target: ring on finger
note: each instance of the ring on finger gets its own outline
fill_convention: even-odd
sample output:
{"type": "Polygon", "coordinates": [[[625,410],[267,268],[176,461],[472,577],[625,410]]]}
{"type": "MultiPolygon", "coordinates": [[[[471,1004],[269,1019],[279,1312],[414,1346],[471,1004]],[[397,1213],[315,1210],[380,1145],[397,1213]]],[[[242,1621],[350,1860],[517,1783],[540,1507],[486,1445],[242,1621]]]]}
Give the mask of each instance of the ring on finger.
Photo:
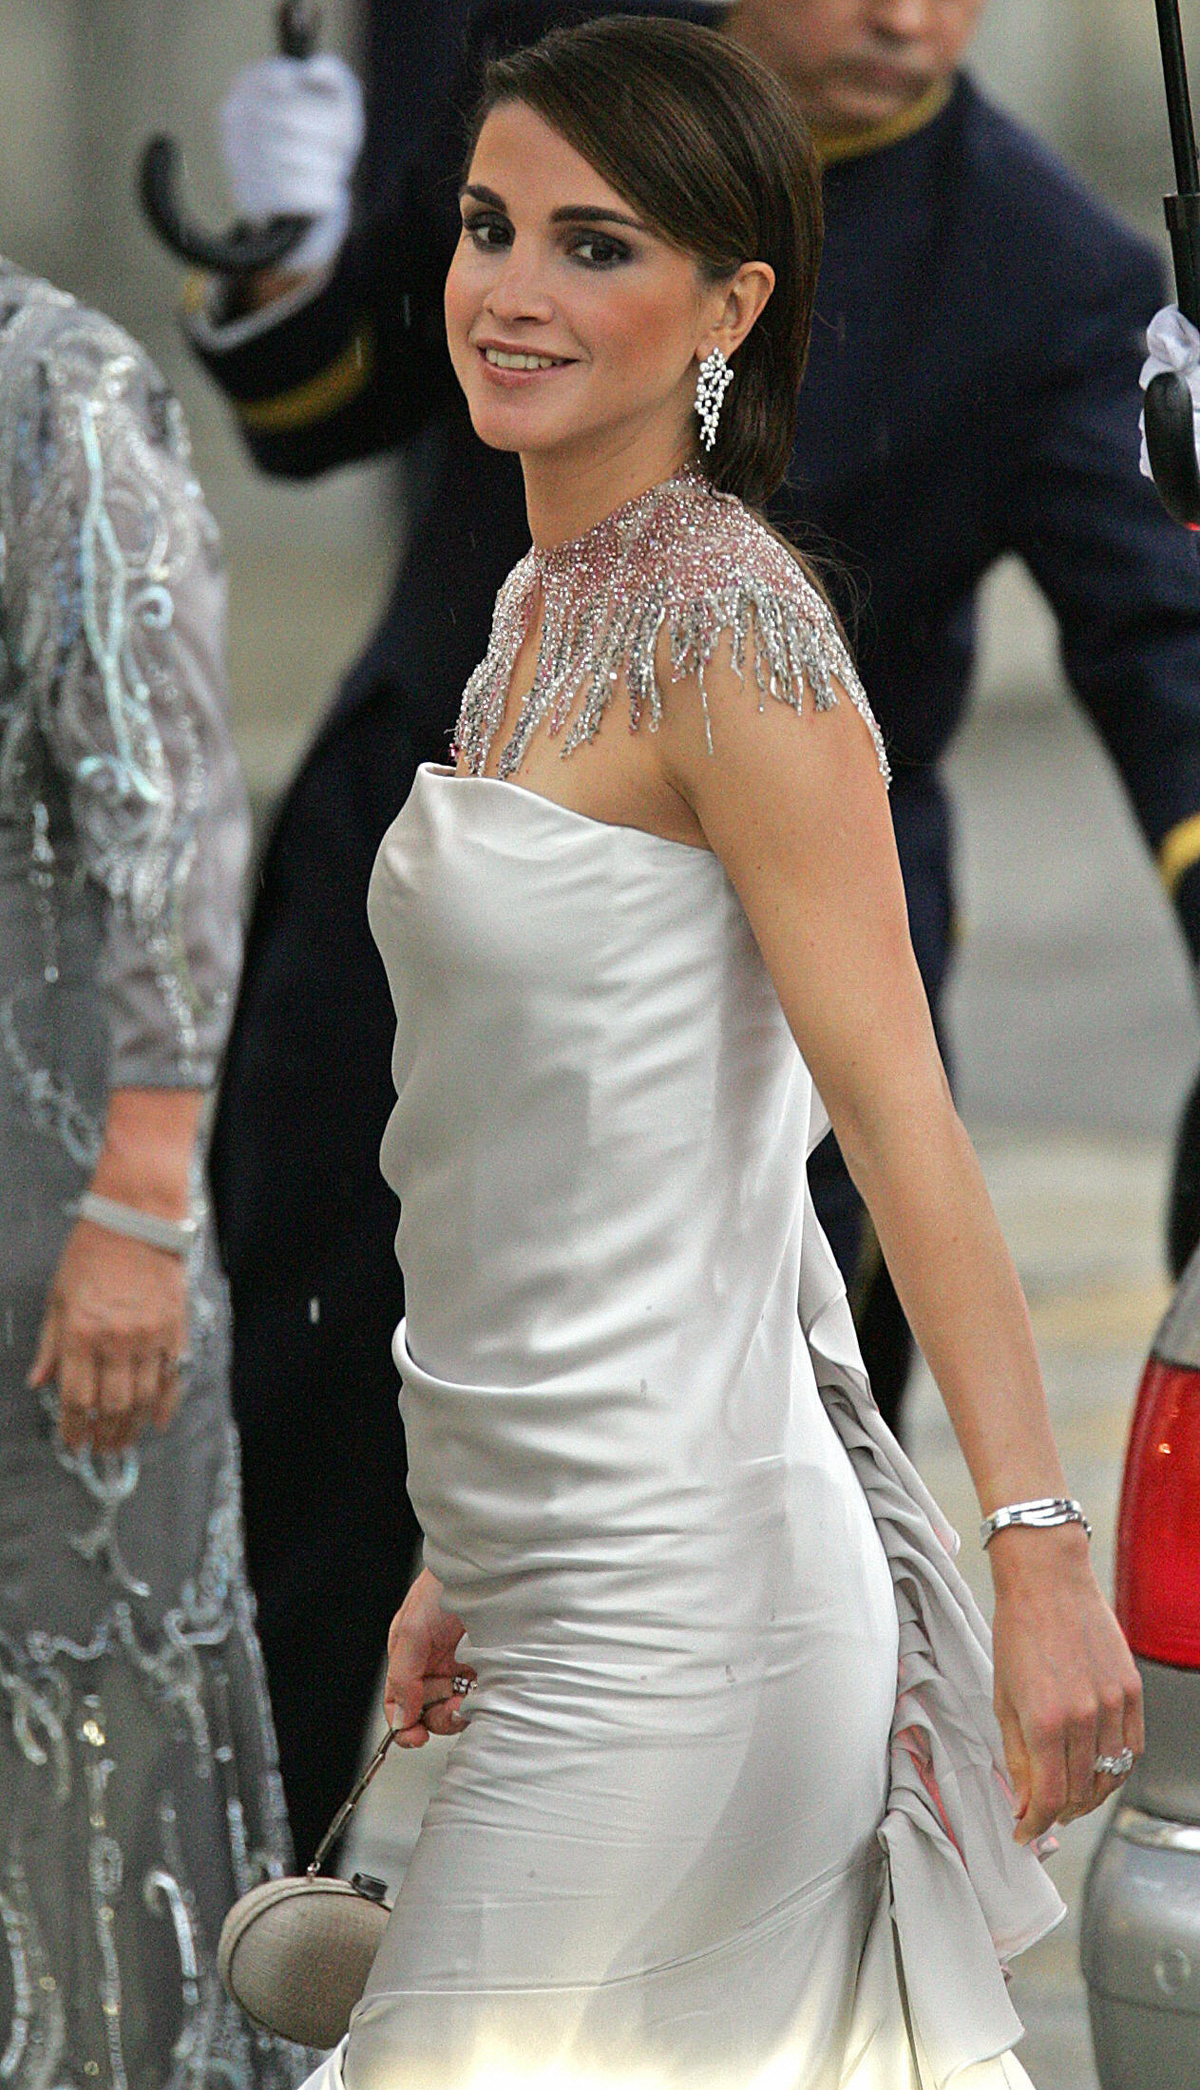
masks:
{"type": "Polygon", "coordinates": [[[99,1387],[98,1379],[94,1374],[86,1402],[79,1397],[82,1389],[78,1381],[74,1379],[65,1387],[59,1382],[59,1404],[61,1417],[85,1428],[90,1427],[93,1419],[100,1414],[99,1387]]]}
{"type": "Polygon", "coordinates": [[[463,1673],[456,1673],[452,1679],[453,1694],[464,1697],[475,1688],[475,1679],[463,1673]]]}
{"type": "Polygon", "coordinates": [[[1095,1759],[1094,1768],[1095,1774],[1107,1776],[1119,1781],[1129,1777],[1134,1765],[1133,1751],[1127,1746],[1114,1755],[1099,1754],[1095,1759]]]}

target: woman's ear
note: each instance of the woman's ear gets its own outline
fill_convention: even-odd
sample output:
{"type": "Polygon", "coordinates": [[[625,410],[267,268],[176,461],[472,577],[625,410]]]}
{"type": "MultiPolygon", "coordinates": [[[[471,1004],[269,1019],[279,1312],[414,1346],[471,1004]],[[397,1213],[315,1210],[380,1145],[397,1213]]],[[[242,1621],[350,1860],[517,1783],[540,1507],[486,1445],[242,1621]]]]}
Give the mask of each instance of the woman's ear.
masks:
{"type": "Polygon", "coordinates": [[[702,361],[716,347],[728,360],[746,338],[768,302],[775,285],[775,271],[765,262],[750,261],[741,265],[732,277],[715,289],[715,310],[710,313],[708,326],[697,347],[697,360],[702,361]]]}

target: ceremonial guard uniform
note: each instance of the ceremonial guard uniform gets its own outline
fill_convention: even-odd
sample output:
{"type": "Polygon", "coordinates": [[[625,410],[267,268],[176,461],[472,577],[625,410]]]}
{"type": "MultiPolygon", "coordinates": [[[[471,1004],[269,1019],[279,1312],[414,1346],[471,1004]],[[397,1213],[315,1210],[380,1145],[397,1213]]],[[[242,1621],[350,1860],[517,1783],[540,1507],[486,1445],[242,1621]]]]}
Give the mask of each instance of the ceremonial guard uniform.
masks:
{"type": "MultiPolygon", "coordinates": [[[[407,451],[408,543],[386,617],[338,697],[277,818],[263,870],[214,1147],[214,1185],[235,1305],[235,1397],[244,1445],[250,1550],[294,1830],[303,1852],[348,1777],[407,1546],[389,1339],[402,1307],[392,1245],[396,1210],[377,1172],[394,1018],[365,921],[365,893],[378,842],[424,760],[444,760],[462,689],[485,646],[495,588],[528,542],[519,464],[474,438],[444,350],[441,286],[455,240],[464,125],[485,56],[563,21],[614,9],[553,0],[458,5],[453,85],[421,103],[425,75],[396,65],[389,117],[396,148],[386,182],[375,150],[374,194],[327,275],[258,313],[193,317],[191,342],[230,400],[261,467],[294,478],[388,449],[407,451]],[[311,1677],[335,1672],[344,1721],[313,1728],[311,1677]]],[[[1055,607],[1071,682],[1114,758],[1194,953],[1200,952],[1200,594],[1191,546],[1137,474],[1138,370],[1145,320],[1164,299],[1158,259],[1080,188],[1055,159],[960,76],[891,128],[827,158],[827,240],[794,466],[775,517],[819,560],[850,630],[894,766],[893,810],[918,956],[936,1014],[948,964],[952,916],[950,816],[937,764],[962,714],[972,658],[975,590],[1006,550],[1023,556],[1055,607]]],[[[860,1215],[835,1156],[814,1161],[818,1206],[848,1277],[864,1271],[860,1215]]],[[[878,1286],[866,1343],[885,1382],[897,1325],[878,1286]]],[[[713,18],[702,5],[629,9],[713,18]]]]}

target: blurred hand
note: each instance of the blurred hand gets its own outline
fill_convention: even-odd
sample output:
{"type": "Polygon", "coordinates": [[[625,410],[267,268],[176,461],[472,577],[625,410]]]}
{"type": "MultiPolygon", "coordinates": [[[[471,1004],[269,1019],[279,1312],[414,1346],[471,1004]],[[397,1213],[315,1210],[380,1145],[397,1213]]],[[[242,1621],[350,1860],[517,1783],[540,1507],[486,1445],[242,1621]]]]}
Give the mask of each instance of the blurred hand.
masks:
{"type": "Polygon", "coordinates": [[[277,56],[251,64],[237,76],[218,113],[220,142],[233,194],[242,215],[256,223],[284,213],[308,216],[314,221],[298,246],[285,258],[289,272],[320,269],[336,254],[345,236],[351,209],[350,181],[363,143],[365,124],[362,87],[355,73],[333,53],[320,53],[304,60],[277,56]]]}
{"type": "Polygon", "coordinates": [[[56,1380],[60,1401],[60,1433],[65,1448],[75,1452],[86,1444],[99,1453],[121,1452],[133,1443],[150,1422],[165,1429],[176,1410],[180,1395],[179,1362],[186,1345],[188,1325],[187,1276],[180,1258],[81,1219],[68,1238],[52,1283],[28,1384],[36,1389],[56,1380]]]}
{"type": "MultiPolygon", "coordinates": [[[[1192,397],[1194,413],[1200,406],[1200,332],[1172,305],[1157,312],[1147,330],[1147,348],[1149,352],[1140,372],[1140,384],[1144,391],[1155,376],[1171,370],[1181,376],[1187,384],[1192,397]]],[[[1143,415],[1138,422],[1142,438],[1140,463],[1143,476],[1152,477],[1146,441],[1143,415]]]]}
{"type": "Polygon", "coordinates": [[[1093,1576],[1086,1539],[1077,1525],[1041,1530],[1017,1527],[997,1533],[988,1548],[997,1588],[994,1622],[995,1706],[1017,1804],[1016,1841],[1032,1843],[1056,1821],[1065,1823],[1096,1808],[1121,1782],[1093,1769],[1098,1755],[1115,1756],[1128,1746],[1136,1759],[1144,1749],[1141,1681],[1120,1629],[1093,1576]]]}
{"type": "Polygon", "coordinates": [[[421,1747],[432,1733],[451,1736],[464,1725],[459,1713],[466,1694],[453,1688],[457,1679],[474,1679],[474,1670],[458,1662],[454,1655],[465,1629],[461,1620],[441,1605],[441,1586],[427,1569],[415,1579],[391,1626],[388,1641],[388,1665],[385,1689],[385,1715],[403,1746],[421,1747]]]}

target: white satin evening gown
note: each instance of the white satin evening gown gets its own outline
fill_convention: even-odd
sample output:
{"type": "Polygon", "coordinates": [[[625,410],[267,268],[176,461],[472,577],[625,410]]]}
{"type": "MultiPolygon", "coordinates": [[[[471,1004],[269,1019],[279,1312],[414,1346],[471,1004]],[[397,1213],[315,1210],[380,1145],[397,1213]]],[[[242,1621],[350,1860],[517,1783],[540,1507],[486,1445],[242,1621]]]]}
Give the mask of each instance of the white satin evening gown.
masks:
{"type": "MultiPolygon", "coordinates": [[[[408,1306],[395,1340],[413,1500],[448,1607],[463,1617],[479,1684],[427,1814],[362,2003],[324,2078],[353,2090],[533,2083],[830,2090],[1001,2090],[1027,2085],[1000,1963],[1054,1924],[1062,1908],[1034,1853],[1017,1848],[992,1697],[987,1631],[951,1558],[954,1537],[870,1400],[842,1282],[807,1196],[805,1159],[828,1125],[735,892],[711,853],[579,815],[511,782],[426,766],[380,849],[369,909],[396,1003],[395,1106],[381,1158],[403,1207],[397,1242],[408,1306]]],[[[535,557],[560,665],[574,643],[609,677],[615,618],[649,650],[662,608],[685,656],[752,609],[779,666],[764,689],[836,702],[825,668],[866,707],[833,625],[794,562],[744,509],[688,479],[657,489],[571,549],[535,557]]],[[[527,561],[506,586],[477,693],[501,692],[531,585],[527,561]]]]}

